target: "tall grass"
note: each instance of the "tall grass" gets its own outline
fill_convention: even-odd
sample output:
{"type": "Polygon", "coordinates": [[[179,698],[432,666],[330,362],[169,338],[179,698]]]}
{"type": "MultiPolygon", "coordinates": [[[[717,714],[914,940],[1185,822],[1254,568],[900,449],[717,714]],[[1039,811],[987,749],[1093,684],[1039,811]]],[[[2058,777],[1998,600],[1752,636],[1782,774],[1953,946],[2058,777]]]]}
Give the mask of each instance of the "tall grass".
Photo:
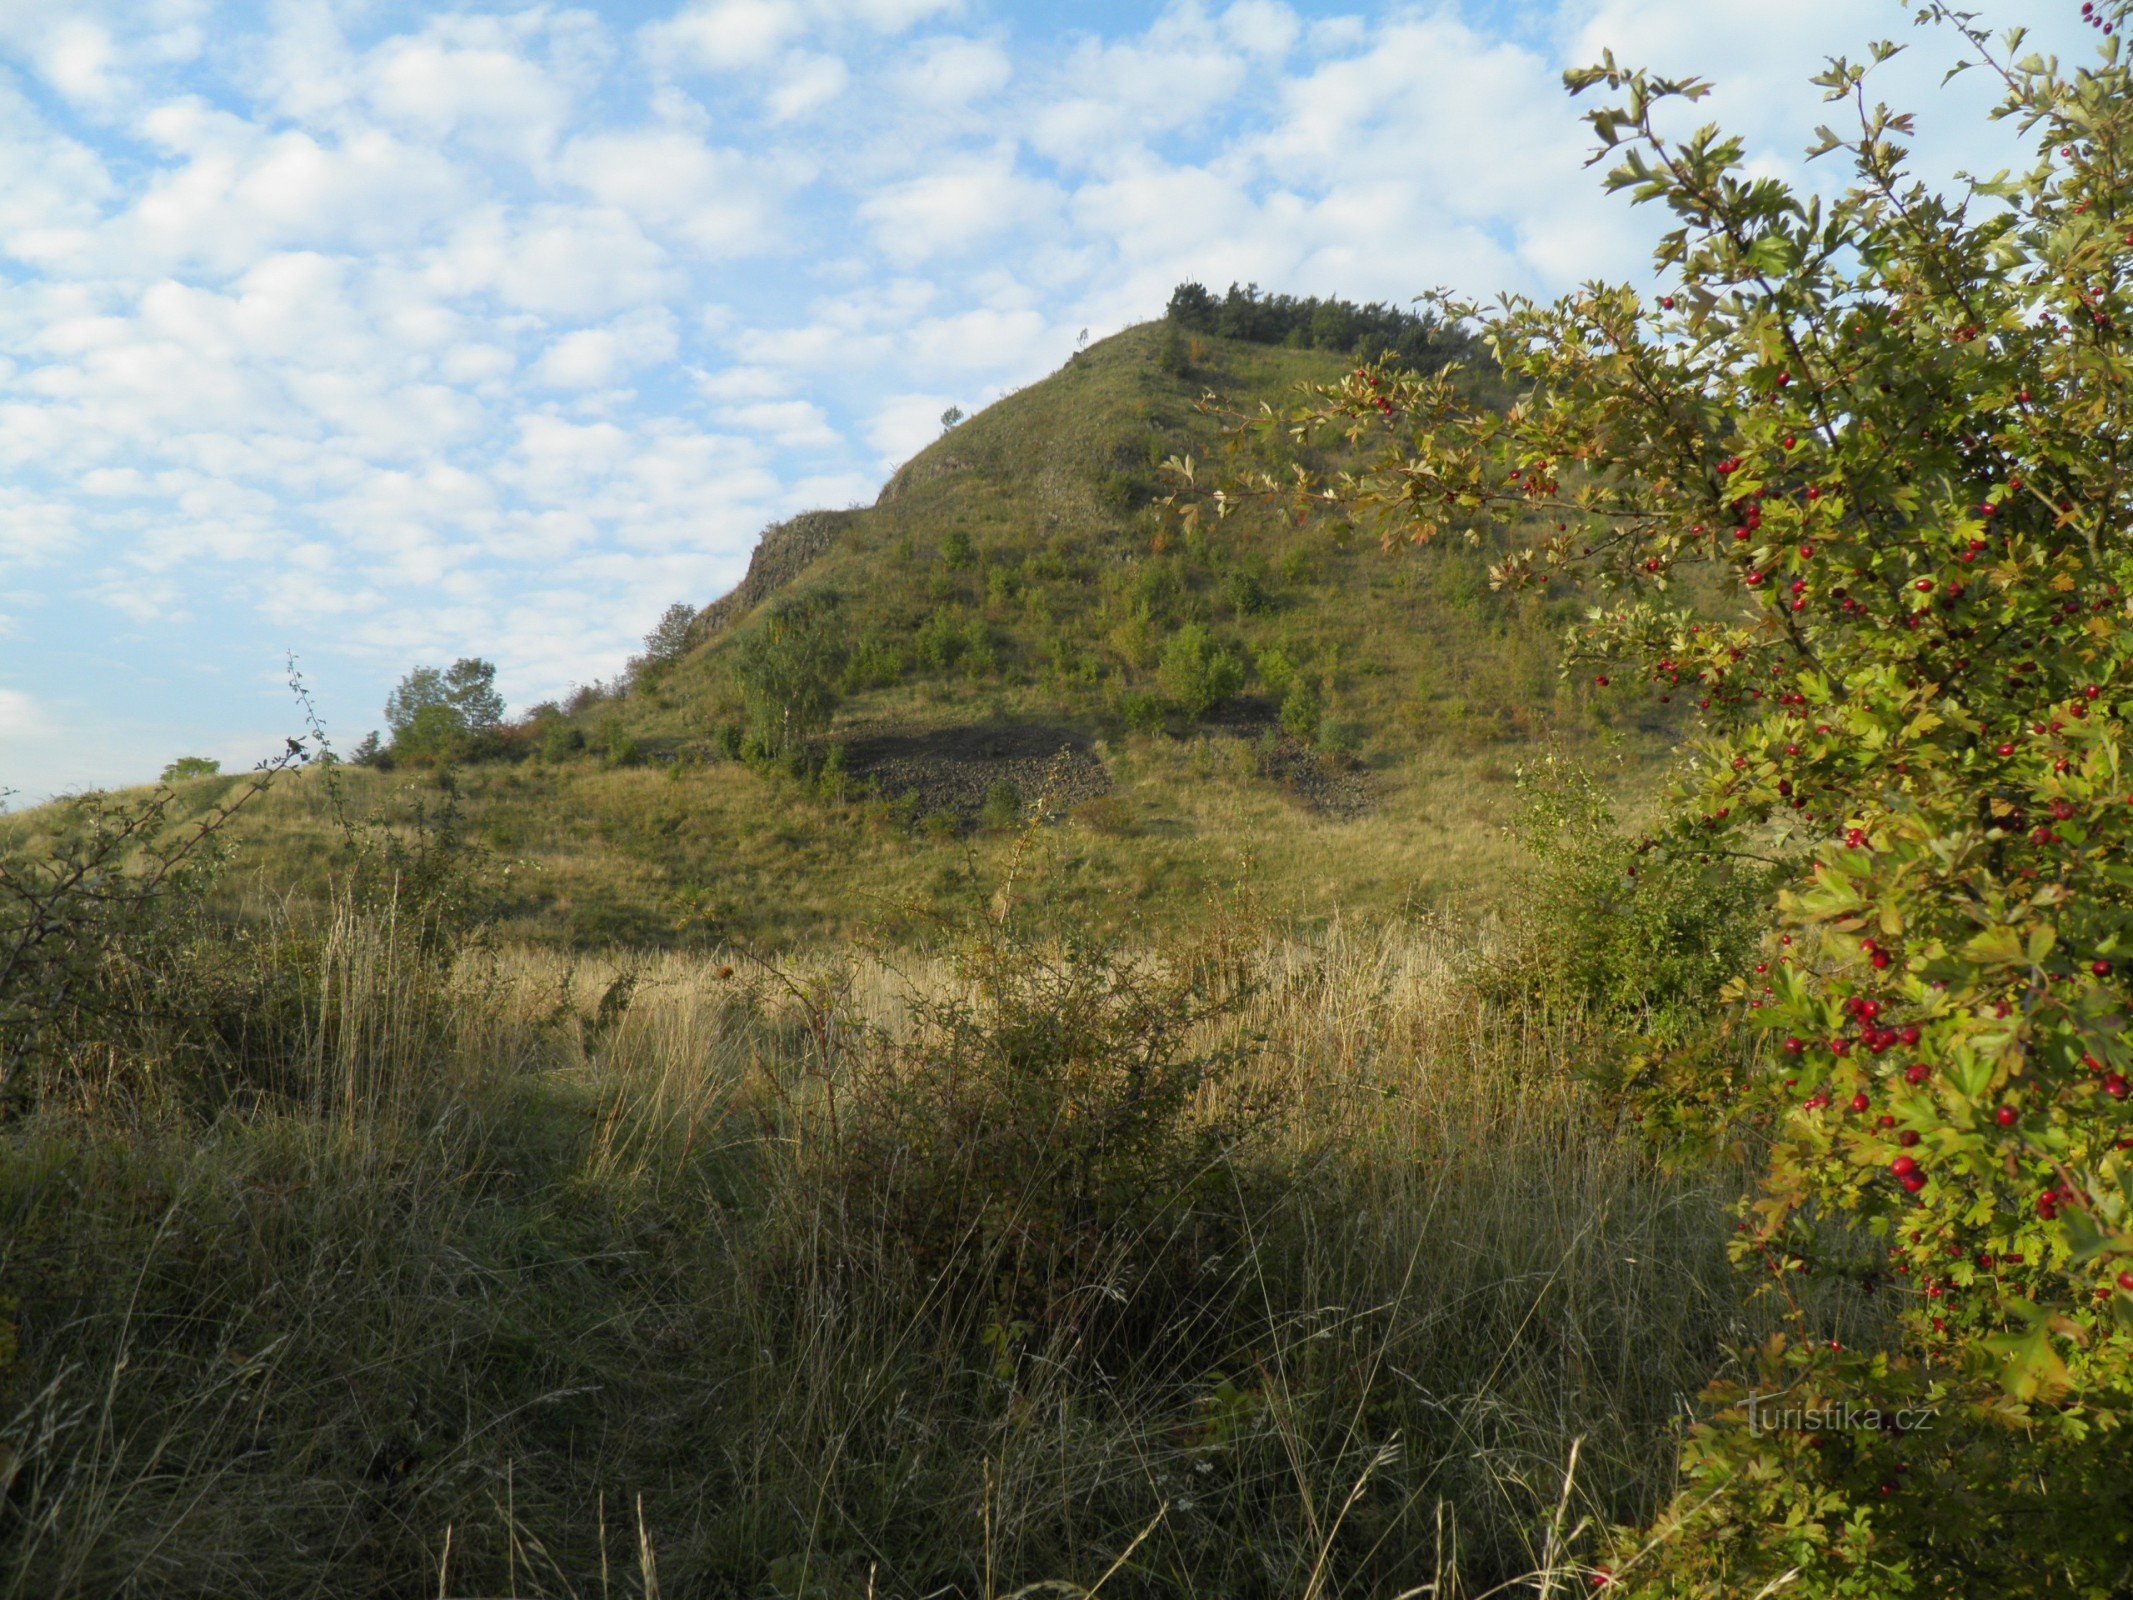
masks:
{"type": "MultiPolygon", "coordinates": [[[[967,993],[967,971],[829,953],[796,970],[719,956],[580,960],[529,949],[442,956],[386,917],[343,909],[286,966],[273,1060],[236,1093],[51,1103],[0,1133],[0,1308],[17,1348],[0,1347],[0,1596],[697,1595],[1478,1595],[1501,1583],[1563,1593],[1582,1522],[1639,1518],[1666,1497],[1680,1405],[1753,1318],[1721,1253],[1729,1179],[1664,1176],[1585,1089],[1572,1031],[1474,998],[1455,936],[1350,929],[1256,944],[1236,1004],[1193,1029],[1191,1050],[1225,1062],[1178,1112],[1184,1126],[1227,1130],[1185,1185],[1110,1213],[1071,1264],[1121,1337],[1012,1293],[1015,1231],[982,1209],[947,1261],[920,1260],[876,1168],[852,1169],[885,1070],[961,1070],[984,1054],[924,1055],[926,1008],[967,993]]],[[[1021,1217],[1059,1168],[1033,1145],[1026,1188],[993,1197],[1021,1217]]]]}

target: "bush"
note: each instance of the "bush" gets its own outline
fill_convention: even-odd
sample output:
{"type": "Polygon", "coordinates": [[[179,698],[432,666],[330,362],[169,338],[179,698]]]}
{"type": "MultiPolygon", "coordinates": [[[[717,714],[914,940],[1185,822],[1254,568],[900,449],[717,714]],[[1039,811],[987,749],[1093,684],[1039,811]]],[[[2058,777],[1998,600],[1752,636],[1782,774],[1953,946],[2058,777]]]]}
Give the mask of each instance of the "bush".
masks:
{"type": "Polygon", "coordinates": [[[1767,923],[1770,878],[1722,859],[1709,862],[1645,849],[1618,830],[1605,791],[1588,770],[1557,753],[1516,775],[1523,810],[1511,831],[1531,856],[1532,868],[1516,876],[1506,908],[1510,945],[1480,977],[1482,992],[1513,1002],[1536,1000],[1589,1021],[1615,1048],[1594,1053],[1611,1088],[1621,1088],[1620,1067],[1708,1030],[1713,996],[1753,958],[1767,923]]]}
{"type": "Polygon", "coordinates": [[[1317,691],[1308,679],[1299,674],[1291,676],[1279,708],[1280,723],[1284,731],[1300,742],[1311,743],[1318,738],[1323,711],[1322,701],[1317,691]]]}
{"type": "Polygon", "coordinates": [[[990,1307],[999,1323],[1075,1333],[1082,1355],[1100,1356],[1106,1337],[1202,1289],[1200,1268],[1232,1243],[1238,1179],[1231,1164],[1248,1130],[1241,1111],[1211,1109],[1210,1091],[1238,1061],[1235,1052],[1196,1049],[1193,1039],[1211,1021],[1234,1012],[1250,991],[1241,954],[1223,932],[1168,960],[1152,961],[1076,935],[1050,942],[1023,938],[989,922],[956,953],[954,986],[908,996],[913,1025],[905,1035],[877,1033],[851,1073],[835,1139],[820,1151],[821,1179],[848,1196],[848,1214],[879,1219],[893,1260],[929,1298],[990,1307]]]}
{"type": "Polygon", "coordinates": [[[1172,702],[1189,718],[1199,720],[1242,689],[1245,668],[1235,654],[1200,624],[1190,622],[1165,645],[1159,664],[1159,681],[1172,702]]]}
{"type": "Polygon", "coordinates": [[[1273,595],[1263,557],[1248,557],[1224,578],[1224,594],[1233,612],[1240,617],[1256,615],[1272,609],[1273,595]]]}
{"type": "Polygon", "coordinates": [[[920,664],[935,672],[946,672],[959,667],[973,677],[996,671],[999,662],[983,618],[950,607],[935,611],[913,636],[913,649],[920,664]]]}
{"type": "Polygon", "coordinates": [[[984,826],[995,831],[1009,831],[1020,823],[1023,813],[1023,801],[1016,787],[1009,781],[1002,779],[991,787],[987,794],[981,813],[981,821],[984,826]]]}
{"type": "MultiPolygon", "coordinates": [[[[1346,506],[1426,542],[1447,504],[1518,523],[1545,500],[1560,534],[1496,567],[1494,582],[1516,588],[1594,566],[1613,598],[1579,636],[1597,683],[1652,683],[1702,712],[1696,751],[1637,870],[1685,882],[1729,859],[1771,863],[1768,940],[1701,1004],[1744,1049],[1650,1077],[1640,1114],[1665,1135],[1700,1123],[1764,1159],[1759,1194],[1741,1216],[1735,1260],[1782,1294],[1785,1330],[1736,1354],[1685,1438],[1681,1495],[1653,1530],[1616,1539],[1622,1588],[1668,1596],[2125,1593],[2133,1566],[2126,1441],[2133,1436],[2133,1176],[2127,962],[2133,956],[2132,635],[2127,492],[2111,464],[2133,355],[2133,237],[2124,233],[2122,152],[2133,139],[2133,75],[2114,36],[2094,66],[2068,73],[1933,6],[2002,98],[1993,115],[2036,141],[2034,162],[1944,200],[1904,172],[1906,121],[1867,98],[1864,67],[1838,60],[1816,82],[1861,112],[1856,133],[1823,130],[1821,150],[1849,156],[1856,184],[1832,204],[1744,170],[1742,143],[1709,129],[1672,143],[1654,125],[1703,87],[1601,64],[1568,79],[1620,97],[1590,118],[1617,163],[1609,183],[1668,206],[1676,225],[1654,259],[1668,287],[1654,307],[1633,289],[1590,286],[1556,305],[1445,306],[1480,329],[1523,394],[1510,414],[1477,413],[1450,382],[1366,370],[1264,428],[1269,438],[1397,420],[1379,457],[1342,481],[1346,506]],[[1886,1293],[1903,1307],[1885,1341],[1861,1347],[1834,1337],[1812,1293],[1830,1282],[1886,1293]],[[1923,1413],[1928,1426],[1825,1431],[1790,1418],[1923,1413]],[[1685,608],[1675,596],[1687,572],[1724,607],[1685,608]]],[[[1694,927],[1661,928],[1649,959],[1572,907],[1565,958],[1605,995],[1645,971],[1665,986],[1695,983],[1694,927]]],[[[2125,25],[2133,6],[2095,6],[2097,27],[2125,25]]]]}
{"type": "Polygon", "coordinates": [[[61,803],[43,816],[38,834],[0,848],[0,1120],[24,1112],[60,1086],[103,1092],[136,1086],[131,1064],[138,1046],[173,1028],[182,1036],[199,1020],[221,962],[194,959],[203,932],[214,928],[206,894],[231,822],[281,774],[304,761],[302,747],[292,740],[286,753],[195,818],[181,823],[172,815],[177,796],[166,786],[139,800],[93,795],[61,803]]]}
{"type": "Polygon", "coordinates": [[[669,606],[644,638],[644,652],[630,663],[629,676],[633,682],[644,683],[652,681],[679,663],[691,644],[698,610],[686,602],[677,601],[669,606]]]}
{"type": "Polygon", "coordinates": [[[562,761],[583,750],[586,742],[582,730],[573,723],[557,719],[547,723],[541,731],[538,749],[544,758],[551,761],[562,761]]]}
{"type": "Polygon", "coordinates": [[[385,710],[395,756],[416,760],[446,762],[463,758],[497,731],[503,720],[504,702],[494,686],[495,665],[479,658],[462,658],[443,670],[421,666],[410,672],[390,694],[385,710]]]}
{"type": "Polygon", "coordinates": [[[1164,702],[1160,696],[1149,690],[1129,690],[1120,695],[1118,701],[1119,714],[1126,727],[1132,730],[1146,732],[1159,730],[1164,727],[1166,719],[1164,702]]]}
{"type": "Polygon", "coordinates": [[[203,757],[189,756],[177,759],[166,766],[161,775],[161,781],[166,785],[191,779],[218,775],[221,769],[219,761],[203,757]]]}

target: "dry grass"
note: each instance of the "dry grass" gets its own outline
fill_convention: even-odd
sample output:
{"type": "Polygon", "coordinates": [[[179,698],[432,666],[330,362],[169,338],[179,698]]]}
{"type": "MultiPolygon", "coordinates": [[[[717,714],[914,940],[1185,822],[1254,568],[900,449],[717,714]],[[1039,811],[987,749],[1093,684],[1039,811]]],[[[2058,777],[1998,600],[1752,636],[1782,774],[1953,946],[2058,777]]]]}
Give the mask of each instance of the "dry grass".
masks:
{"type": "Polygon", "coordinates": [[[1673,1418],[1749,1315],[1721,1255],[1723,1178],[1690,1184],[1658,1174],[1580,1085],[1572,1035],[1532,1018],[1483,1010],[1459,978],[1467,948],[1443,932],[1331,930],[1261,943],[1249,1003],[1209,1028],[1246,1054],[1206,1095],[1251,1108],[1258,1131],[1223,1157],[1239,1231],[1222,1261],[1194,1263],[1189,1299],[1145,1268],[1177,1233],[1109,1239],[1092,1281],[1124,1299],[1137,1337],[1092,1357],[1072,1327],[1020,1325],[897,1264],[895,1230],[821,1181],[839,1134],[829,1120],[874,1031],[905,1028],[911,996],[953,987],[952,969],[830,952],[790,969],[729,957],[468,952],[443,974],[376,923],[344,916],[305,969],[306,1021],[272,1093],[234,1095],[212,1119],[180,1115],[151,1080],[92,1109],[52,1107],[5,1131],[0,1160],[0,1263],[20,1352],[0,1368],[0,1596],[1005,1595],[1047,1579],[1124,1595],[1470,1594],[1541,1571],[1526,1592],[1563,1592],[1581,1521],[1637,1519],[1669,1490],[1673,1418]]]}

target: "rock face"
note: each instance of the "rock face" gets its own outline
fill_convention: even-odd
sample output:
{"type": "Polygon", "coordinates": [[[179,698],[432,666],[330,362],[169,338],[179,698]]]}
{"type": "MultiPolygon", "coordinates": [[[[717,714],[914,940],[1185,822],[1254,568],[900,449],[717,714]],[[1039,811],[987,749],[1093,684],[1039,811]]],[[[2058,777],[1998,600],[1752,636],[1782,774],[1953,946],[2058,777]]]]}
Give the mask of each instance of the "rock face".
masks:
{"type": "Polygon", "coordinates": [[[744,578],[734,590],[705,608],[699,615],[691,632],[695,641],[716,637],[796,578],[835,544],[838,535],[850,520],[850,512],[822,510],[804,513],[766,529],[759,539],[744,578]]]}

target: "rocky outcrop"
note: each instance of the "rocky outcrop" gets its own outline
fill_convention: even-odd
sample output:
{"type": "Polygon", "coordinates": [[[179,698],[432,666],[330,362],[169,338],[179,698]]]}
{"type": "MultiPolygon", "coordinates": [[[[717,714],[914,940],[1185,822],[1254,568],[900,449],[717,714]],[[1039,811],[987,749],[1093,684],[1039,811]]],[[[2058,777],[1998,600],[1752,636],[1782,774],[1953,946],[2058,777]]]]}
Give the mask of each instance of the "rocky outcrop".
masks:
{"type": "Polygon", "coordinates": [[[761,536],[740,585],[701,611],[692,631],[696,640],[712,639],[728,629],[767,599],[788,585],[833,546],[851,517],[850,511],[810,511],[767,528],[761,536]]]}
{"type": "Polygon", "coordinates": [[[886,506],[922,483],[961,471],[966,463],[952,453],[929,450],[918,455],[898,469],[887,481],[877,496],[876,506],[886,506]]]}

